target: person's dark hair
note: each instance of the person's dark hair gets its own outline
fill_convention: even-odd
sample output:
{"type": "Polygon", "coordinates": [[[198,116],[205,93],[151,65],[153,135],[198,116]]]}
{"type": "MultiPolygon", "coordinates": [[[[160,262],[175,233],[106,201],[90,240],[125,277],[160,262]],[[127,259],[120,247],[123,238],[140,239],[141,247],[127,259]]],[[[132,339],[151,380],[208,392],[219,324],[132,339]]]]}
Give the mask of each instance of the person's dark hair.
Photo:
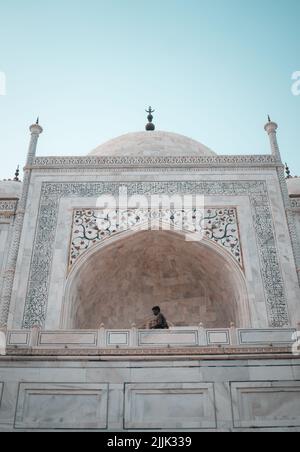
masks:
{"type": "Polygon", "coordinates": [[[160,313],[161,310],[159,306],[156,306],[152,308],[152,311],[159,311],[160,313]]]}

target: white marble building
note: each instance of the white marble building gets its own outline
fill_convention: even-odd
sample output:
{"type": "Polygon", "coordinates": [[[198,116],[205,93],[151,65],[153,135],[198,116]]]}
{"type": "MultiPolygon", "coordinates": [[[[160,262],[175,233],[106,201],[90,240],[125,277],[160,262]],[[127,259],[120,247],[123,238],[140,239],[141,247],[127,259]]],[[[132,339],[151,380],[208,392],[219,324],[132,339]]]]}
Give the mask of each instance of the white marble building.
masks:
{"type": "Polygon", "coordinates": [[[104,431],[143,430],[201,431],[300,430],[300,373],[297,334],[300,318],[300,178],[286,178],[276,137],[277,125],[270,120],[265,127],[270,140],[271,152],[264,155],[218,155],[200,143],[177,134],[151,130],[125,135],[101,145],[84,157],[37,157],[37,145],[42,129],[38,123],[31,126],[31,139],[23,181],[0,181],[0,328],[0,431],[75,429],[104,431]],[[146,318],[155,303],[161,306],[171,325],[170,331],[151,331],[146,328],[146,318]],[[147,207],[145,201],[175,197],[184,201],[183,205],[147,207]],[[119,203],[120,187],[122,195],[130,199],[131,205],[119,203]],[[196,198],[204,200],[203,209],[194,204],[196,198]],[[103,194],[108,205],[101,205],[103,194]]]}

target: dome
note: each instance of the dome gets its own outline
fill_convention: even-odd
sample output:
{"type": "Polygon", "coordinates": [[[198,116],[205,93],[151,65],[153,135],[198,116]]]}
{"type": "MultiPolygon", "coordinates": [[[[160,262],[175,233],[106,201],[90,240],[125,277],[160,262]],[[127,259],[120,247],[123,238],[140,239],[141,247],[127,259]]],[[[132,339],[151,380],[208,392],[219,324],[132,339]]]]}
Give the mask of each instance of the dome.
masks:
{"type": "Polygon", "coordinates": [[[148,132],[129,133],[111,140],[101,145],[91,152],[90,155],[101,156],[115,156],[138,157],[157,157],[196,156],[214,156],[217,154],[207,147],[200,143],[187,137],[173,133],[160,131],[148,132]]]}
{"type": "Polygon", "coordinates": [[[296,177],[295,178],[291,178],[287,179],[287,182],[289,194],[292,197],[299,197],[300,195],[300,178],[296,177]]]}

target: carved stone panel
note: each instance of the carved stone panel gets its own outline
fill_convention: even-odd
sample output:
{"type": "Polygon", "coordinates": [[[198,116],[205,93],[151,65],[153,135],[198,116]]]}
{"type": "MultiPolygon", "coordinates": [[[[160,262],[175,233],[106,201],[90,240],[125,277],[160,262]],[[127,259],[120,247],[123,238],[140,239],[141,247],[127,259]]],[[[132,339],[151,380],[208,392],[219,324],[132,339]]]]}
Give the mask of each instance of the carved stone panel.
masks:
{"type": "Polygon", "coordinates": [[[27,328],[36,325],[43,326],[46,318],[48,295],[60,199],[67,198],[81,197],[95,199],[102,194],[118,195],[120,185],[127,188],[129,196],[134,195],[144,195],[165,194],[169,195],[178,194],[197,194],[207,196],[244,196],[250,198],[251,208],[249,214],[255,229],[263,282],[265,291],[267,309],[270,327],[281,327],[289,325],[289,320],[283,279],[277,253],[273,222],[268,194],[267,184],[263,181],[177,181],[175,182],[126,182],[122,183],[106,182],[95,182],[83,183],[79,182],[43,183],[42,188],[38,220],[34,244],[24,316],[23,327],[27,328]]]}
{"type": "Polygon", "coordinates": [[[107,415],[108,385],[104,384],[70,384],[21,383],[19,393],[15,428],[21,429],[107,429],[107,415]]]}
{"type": "Polygon", "coordinates": [[[236,261],[243,267],[238,226],[237,212],[235,208],[207,208],[203,210],[191,209],[169,210],[133,209],[120,210],[110,209],[76,209],[74,212],[69,263],[70,269],[81,255],[94,246],[100,243],[107,238],[111,237],[119,232],[124,231],[140,226],[148,229],[158,221],[162,228],[167,227],[171,230],[182,230],[185,232],[199,235],[199,240],[203,237],[216,243],[230,252],[236,261]]]}
{"type": "Polygon", "coordinates": [[[130,384],[126,385],[125,401],[125,429],[141,429],[146,428],[159,429],[163,426],[169,429],[211,429],[216,428],[216,417],[214,395],[214,385],[211,383],[170,383],[156,384],[153,383],[149,384],[130,384]]]}

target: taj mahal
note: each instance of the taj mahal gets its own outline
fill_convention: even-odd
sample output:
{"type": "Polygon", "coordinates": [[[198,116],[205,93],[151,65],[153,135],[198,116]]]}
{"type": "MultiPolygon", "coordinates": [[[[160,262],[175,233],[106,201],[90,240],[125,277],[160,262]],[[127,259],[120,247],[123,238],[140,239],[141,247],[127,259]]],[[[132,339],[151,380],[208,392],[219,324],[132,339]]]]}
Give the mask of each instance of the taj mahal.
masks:
{"type": "Polygon", "coordinates": [[[283,162],[277,139],[278,125],[269,118],[265,126],[266,153],[250,155],[220,155],[199,142],[173,132],[157,131],[150,107],[146,130],[117,137],[80,156],[38,157],[38,140],[48,138],[38,120],[30,128],[30,143],[23,175],[0,183],[0,431],[210,431],[214,432],[267,431],[300,431],[300,178],[292,177],[283,162]],[[150,329],[151,308],[159,304],[170,325],[168,330],[150,329]]]}

